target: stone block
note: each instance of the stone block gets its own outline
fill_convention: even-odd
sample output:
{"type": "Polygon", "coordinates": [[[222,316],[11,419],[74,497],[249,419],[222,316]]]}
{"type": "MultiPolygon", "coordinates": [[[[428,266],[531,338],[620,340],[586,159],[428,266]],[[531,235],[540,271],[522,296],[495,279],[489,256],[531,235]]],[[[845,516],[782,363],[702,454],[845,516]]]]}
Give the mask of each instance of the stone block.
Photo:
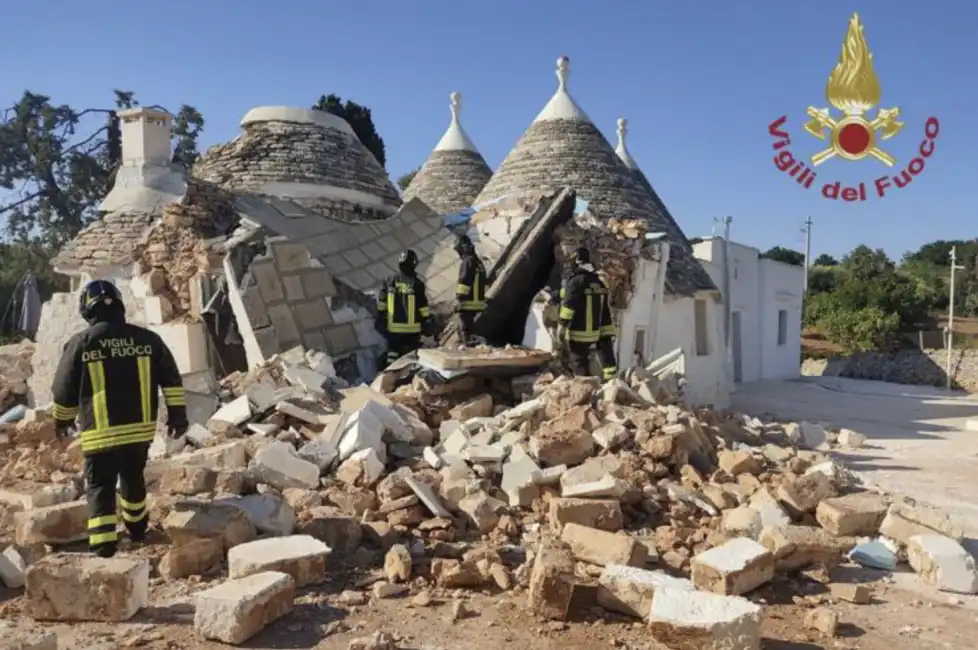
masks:
{"type": "Polygon", "coordinates": [[[252,411],[250,402],[247,395],[242,395],[223,405],[211,416],[211,420],[228,423],[237,426],[241,425],[252,417],[252,411]]]}
{"type": "Polygon", "coordinates": [[[298,449],[297,453],[300,458],[312,463],[318,467],[321,473],[326,471],[334,462],[338,456],[338,450],[331,440],[314,440],[307,443],[298,449]]]}
{"type": "Polygon", "coordinates": [[[48,544],[66,544],[87,539],[88,506],[85,499],[20,512],[15,515],[15,538],[18,545],[25,546],[39,543],[48,544]]]}
{"type": "Polygon", "coordinates": [[[329,307],[324,299],[318,298],[303,303],[299,303],[293,306],[293,312],[296,318],[299,329],[305,331],[316,330],[333,325],[333,317],[329,307]]]}
{"type": "Polygon", "coordinates": [[[422,504],[427,508],[430,513],[436,517],[446,518],[451,517],[451,513],[446,509],[439,499],[434,490],[431,486],[416,479],[412,476],[404,476],[404,482],[419,499],[422,504]]]}
{"type": "Polygon", "coordinates": [[[363,534],[363,528],[358,518],[339,514],[331,507],[317,507],[309,510],[296,529],[299,534],[310,536],[322,542],[338,555],[348,555],[354,553],[360,546],[363,534]]]}
{"type": "Polygon", "coordinates": [[[742,537],[756,539],[763,528],[762,519],[760,513],[752,507],[746,506],[735,508],[727,510],[722,513],[721,530],[726,533],[742,537]]]}
{"type": "Polygon", "coordinates": [[[651,571],[624,565],[606,565],[598,578],[597,601],[604,608],[630,616],[643,619],[648,617],[655,592],[659,588],[666,587],[685,590],[694,590],[694,585],[689,579],[673,577],[661,571],[651,571]]]}
{"type": "Polygon", "coordinates": [[[296,514],[293,508],[280,496],[271,493],[253,494],[242,497],[230,497],[219,499],[213,503],[234,506],[242,510],[257,530],[262,533],[277,536],[284,536],[291,535],[295,528],[296,522],[296,514]]]}
{"type": "Polygon", "coordinates": [[[799,518],[804,514],[814,512],[820,502],[836,496],[837,492],[830,479],[824,474],[820,472],[805,475],[797,479],[783,482],[777,490],[777,496],[792,516],[799,518]]]}
{"type": "Polygon", "coordinates": [[[693,582],[699,589],[725,595],[741,595],[751,591],[773,579],[775,571],[774,555],[766,548],[754,540],[746,538],[735,538],[693,557],[691,564],[691,574],[693,582]]]}
{"type": "Polygon", "coordinates": [[[352,323],[346,323],[341,325],[336,325],[325,328],[324,332],[326,340],[326,350],[332,355],[336,356],[344,354],[357,349],[359,345],[356,329],[352,323]]]}
{"type": "Polygon", "coordinates": [[[279,274],[272,259],[267,259],[253,262],[249,270],[257,285],[263,300],[267,303],[280,301],[284,299],[284,293],[279,274]]]}
{"type": "Polygon", "coordinates": [[[289,574],[294,578],[296,586],[321,583],[325,578],[327,556],[332,552],[326,544],[308,535],[294,535],[290,536],[257,540],[234,547],[228,552],[228,565],[229,577],[236,579],[263,572],[276,571],[289,574]]]}
{"type": "Polygon", "coordinates": [[[559,533],[568,522],[591,528],[612,532],[620,531],[623,526],[623,516],[620,503],[616,500],[567,498],[551,498],[549,509],[549,521],[551,528],[559,533]]]}
{"type": "Polygon", "coordinates": [[[23,587],[25,583],[25,576],[27,565],[24,558],[15,546],[11,545],[6,548],[0,556],[0,581],[7,587],[11,589],[19,589],[23,587]]]}
{"type": "Polygon", "coordinates": [[[301,301],[305,298],[302,286],[302,278],[298,275],[284,275],[281,277],[285,293],[285,297],[288,302],[296,302],[301,301]]]}
{"type": "Polygon", "coordinates": [[[574,497],[583,498],[597,498],[620,499],[630,490],[630,486],[624,481],[606,473],[603,477],[592,482],[572,484],[564,487],[561,491],[562,496],[570,498],[574,497]]]}
{"type": "Polygon", "coordinates": [[[647,547],[628,535],[613,533],[568,522],[562,529],[561,539],[570,549],[576,559],[601,566],[616,564],[643,567],[648,555],[647,547]]]}
{"type": "Polygon", "coordinates": [[[743,451],[723,450],[718,453],[718,463],[719,467],[733,476],[745,473],[752,474],[758,474],[761,470],[761,465],[750,451],[743,451]]]}
{"type": "Polygon", "coordinates": [[[944,591],[966,594],[978,594],[978,571],[973,557],[955,539],[937,534],[911,536],[907,545],[907,555],[909,563],[924,581],[944,591]]]}
{"type": "Polygon", "coordinates": [[[842,563],[843,556],[856,545],[853,538],[837,538],[819,527],[793,526],[765,527],[757,540],[774,554],[776,571],[790,572],[813,565],[820,565],[830,569],[842,563]]]}
{"type": "Polygon", "coordinates": [[[500,520],[500,513],[506,509],[506,504],[489,496],[485,492],[479,491],[461,498],[458,504],[458,509],[466,515],[475,528],[484,534],[492,531],[500,520]]]}
{"type": "Polygon", "coordinates": [[[964,530],[953,521],[947,513],[935,507],[920,503],[914,503],[907,501],[900,501],[892,503],[880,527],[880,533],[904,544],[908,543],[909,537],[919,534],[929,534],[933,532],[949,537],[960,542],[964,537],[964,530]]]}
{"type": "Polygon", "coordinates": [[[287,305],[281,304],[268,307],[268,315],[272,326],[276,331],[280,344],[284,345],[290,342],[298,342],[300,339],[300,331],[296,324],[292,309],[287,305]]]}
{"type": "Polygon", "coordinates": [[[323,269],[310,269],[300,274],[304,296],[308,299],[312,299],[326,297],[331,297],[337,295],[337,289],[333,277],[323,269]]]}
{"type": "Polygon", "coordinates": [[[877,533],[887,510],[887,506],[879,495],[868,492],[862,492],[828,499],[819,503],[816,510],[816,518],[819,524],[826,530],[837,536],[871,536],[877,533]]]}
{"type": "MultiPolygon", "coordinates": [[[[524,452],[519,454],[511,451],[509,461],[503,464],[502,471],[501,488],[506,494],[511,506],[518,507],[529,507],[539,495],[539,488],[534,482],[534,477],[540,470],[539,466],[524,452]]],[[[517,445],[513,448],[522,451],[522,447],[517,445]]],[[[463,435],[457,433],[453,435],[463,435]]]]}
{"type": "Polygon", "coordinates": [[[373,448],[368,448],[357,451],[339,465],[334,474],[335,478],[344,483],[351,486],[370,487],[382,477],[385,467],[384,463],[380,460],[377,450],[373,448]]]}
{"type": "Polygon", "coordinates": [[[210,366],[206,330],[203,323],[185,323],[172,322],[161,325],[150,325],[149,328],[160,336],[170,349],[180,373],[187,374],[207,370],[210,366]]]}
{"type": "Polygon", "coordinates": [[[290,488],[297,488],[314,489],[319,487],[320,468],[312,463],[299,457],[292,445],[286,442],[273,442],[260,447],[252,460],[250,468],[258,480],[274,487],[279,490],[290,488]]]}
{"type": "Polygon", "coordinates": [[[201,539],[220,539],[225,551],[236,545],[252,541],[257,535],[257,531],[244,510],[229,505],[191,500],[177,502],[163,521],[162,526],[174,546],[183,546],[201,539]]]}
{"type": "Polygon", "coordinates": [[[305,246],[300,243],[289,241],[280,241],[272,244],[272,253],[276,264],[282,273],[289,273],[299,271],[310,267],[310,255],[305,246]]]}
{"type": "Polygon", "coordinates": [[[28,614],[36,620],[117,622],[128,620],[148,604],[150,564],[147,560],[119,557],[106,559],[87,554],[65,554],[47,555],[29,567],[26,574],[25,607],[28,614]]]}
{"type": "Polygon", "coordinates": [[[195,598],[194,628],[201,637],[235,645],[244,643],[270,623],[290,612],[294,606],[295,582],[291,575],[277,572],[267,572],[227,581],[215,587],[198,593],[195,598]]]}
{"type": "Polygon", "coordinates": [[[42,484],[20,489],[15,488],[5,489],[0,489],[0,503],[21,507],[25,510],[50,506],[73,501],[78,497],[78,491],[74,484],[66,483],[58,484],[42,484]]]}
{"type": "Polygon", "coordinates": [[[543,542],[537,546],[533,567],[530,573],[527,603],[530,610],[545,619],[562,620],[566,618],[570,604],[574,594],[575,582],[574,576],[575,564],[572,554],[567,548],[552,542],[543,542]]]}
{"type": "Polygon", "coordinates": [[[765,488],[758,491],[750,497],[749,507],[757,512],[761,521],[762,528],[771,526],[772,527],[787,526],[792,524],[792,520],[788,514],[777,499],[765,488]]]}
{"type": "Polygon", "coordinates": [[[761,607],[743,598],[667,587],[662,587],[655,591],[649,615],[650,632],[655,640],[670,648],[701,648],[705,650],[760,650],[762,611],[761,607]]]}

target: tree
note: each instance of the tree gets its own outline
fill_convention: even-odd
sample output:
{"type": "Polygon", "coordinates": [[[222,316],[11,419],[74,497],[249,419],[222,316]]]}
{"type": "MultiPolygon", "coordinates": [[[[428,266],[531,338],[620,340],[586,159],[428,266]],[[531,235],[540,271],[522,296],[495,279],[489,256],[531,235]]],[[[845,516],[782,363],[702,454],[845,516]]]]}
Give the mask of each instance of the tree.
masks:
{"type": "Polygon", "coordinates": [[[950,254],[952,247],[956,247],[957,263],[972,266],[978,256],[978,240],[938,240],[923,245],[916,251],[908,253],[903,258],[904,264],[913,263],[928,263],[935,266],[950,267],[950,254]]]}
{"type": "Polygon", "coordinates": [[[839,262],[832,256],[824,253],[817,256],[813,262],[814,266],[828,267],[838,266],[839,262]]]}
{"type": "Polygon", "coordinates": [[[871,280],[893,272],[895,266],[882,249],[871,249],[865,245],[860,245],[842,258],[840,266],[850,278],[860,280],[871,280]]]}
{"type": "Polygon", "coordinates": [[[371,152],[382,167],[386,167],[386,155],[384,141],[379,135],[373,122],[370,109],[348,99],[345,104],[340,96],[333,94],[321,96],[312,109],[327,112],[342,118],[349,123],[361,143],[371,152]]]}
{"type": "Polygon", "coordinates": [[[408,187],[420,170],[420,167],[415,169],[404,174],[398,178],[397,183],[398,187],[403,191],[408,187]]]}
{"type": "MultiPolygon", "coordinates": [[[[115,90],[115,107],[76,110],[69,106],[52,104],[48,96],[26,91],[18,102],[0,114],[0,189],[9,191],[10,197],[0,203],[0,219],[5,219],[7,233],[20,243],[37,242],[47,250],[57,250],[76,235],[82,228],[98,216],[97,206],[111,188],[122,156],[121,129],[117,111],[138,105],[132,92],[115,90]]],[[[203,125],[202,116],[190,106],[184,106],[178,114],[174,128],[180,163],[196,157],[196,142],[203,125]]]]}
{"type": "Polygon", "coordinates": [[[804,266],[805,260],[804,254],[796,251],[779,246],[775,246],[760,255],[760,257],[798,266],[804,266]]]}
{"type": "Polygon", "coordinates": [[[180,110],[174,118],[172,129],[173,136],[176,140],[173,152],[173,163],[181,165],[190,170],[199,156],[198,145],[198,139],[205,125],[204,119],[198,110],[186,104],[181,106],[180,110]]]}

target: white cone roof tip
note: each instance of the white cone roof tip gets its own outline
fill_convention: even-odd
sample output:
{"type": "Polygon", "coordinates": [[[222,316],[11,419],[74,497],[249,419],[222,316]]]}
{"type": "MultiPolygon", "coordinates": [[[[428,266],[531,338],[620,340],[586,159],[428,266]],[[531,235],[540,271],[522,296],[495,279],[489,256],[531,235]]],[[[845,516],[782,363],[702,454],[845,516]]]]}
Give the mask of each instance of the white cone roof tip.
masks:
{"type": "Polygon", "coordinates": [[[618,142],[615,151],[618,156],[625,165],[625,166],[634,171],[639,169],[637,162],[632,157],[627,148],[626,142],[626,138],[628,130],[628,122],[626,118],[618,118],[617,123],[617,128],[618,142]]]}
{"type": "Polygon", "coordinates": [[[567,81],[570,71],[570,61],[568,57],[562,55],[557,61],[557,68],[556,72],[559,84],[556,92],[535,119],[534,123],[544,121],[562,119],[590,122],[590,118],[586,114],[570,95],[567,89],[567,81]]]}
{"type": "Polygon", "coordinates": [[[440,140],[435,147],[433,151],[469,151],[478,153],[478,150],[461,125],[459,120],[461,96],[457,91],[450,94],[451,122],[448,128],[440,140]]]}

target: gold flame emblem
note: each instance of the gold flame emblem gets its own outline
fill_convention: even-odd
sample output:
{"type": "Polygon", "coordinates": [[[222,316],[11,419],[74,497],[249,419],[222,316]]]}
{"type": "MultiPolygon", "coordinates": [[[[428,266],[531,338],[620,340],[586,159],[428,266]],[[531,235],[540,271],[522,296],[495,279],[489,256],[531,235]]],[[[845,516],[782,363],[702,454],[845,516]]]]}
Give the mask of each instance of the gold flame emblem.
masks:
{"type": "Polygon", "coordinates": [[[899,120],[900,108],[878,109],[875,119],[868,120],[865,115],[880,102],[881,88],[873,66],[873,56],[869,49],[858,14],[854,13],[850,21],[839,61],[830,75],[826,87],[826,100],[845,115],[839,119],[832,118],[828,108],[808,107],[807,114],[812,118],[805,126],[805,130],[823,141],[830,136],[830,146],[812,156],[812,163],[816,166],[835,156],[848,160],[859,160],[871,155],[888,166],[895,165],[895,158],[878,147],[878,140],[887,140],[900,132],[904,125],[899,120]]]}

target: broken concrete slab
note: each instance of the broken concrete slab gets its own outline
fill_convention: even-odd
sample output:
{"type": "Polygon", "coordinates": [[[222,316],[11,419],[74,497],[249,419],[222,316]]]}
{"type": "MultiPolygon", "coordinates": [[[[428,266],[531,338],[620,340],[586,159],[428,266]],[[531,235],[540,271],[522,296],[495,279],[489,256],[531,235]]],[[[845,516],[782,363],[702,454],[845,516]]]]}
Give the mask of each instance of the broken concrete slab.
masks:
{"type": "Polygon", "coordinates": [[[622,480],[614,477],[609,474],[606,474],[601,478],[593,482],[572,484],[561,489],[561,493],[563,497],[592,498],[601,498],[620,499],[630,490],[630,486],[622,480]]]}
{"type": "Polygon", "coordinates": [[[542,366],[552,358],[551,353],[540,350],[519,348],[471,348],[459,349],[436,348],[418,350],[418,360],[426,366],[442,370],[458,370],[476,368],[534,368],[542,366]]]}
{"type": "Polygon", "coordinates": [[[604,608],[638,618],[645,619],[649,615],[655,591],[663,587],[687,590],[695,589],[692,582],[684,578],[677,578],[660,571],[651,571],[624,565],[606,565],[598,578],[597,602],[604,608]]]}
{"type": "Polygon", "coordinates": [[[259,481],[269,484],[279,490],[294,488],[314,489],[319,487],[319,477],[320,471],[318,466],[299,457],[295,449],[291,444],[284,442],[272,442],[259,447],[249,467],[259,481]]]}
{"type": "Polygon", "coordinates": [[[295,582],[291,575],[278,572],[268,572],[230,580],[195,595],[194,629],[204,638],[217,640],[229,644],[237,645],[245,642],[270,623],[280,618],[292,610],[295,596],[295,582]]]}
{"type": "Polygon", "coordinates": [[[257,540],[234,547],[228,552],[228,570],[230,578],[235,579],[270,571],[276,571],[289,574],[294,578],[297,587],[320,583],[325,579],[327,558],[331,552],[330,548],[321,541],[307,535],[292,535],[290,536],[257,540]]]}
{"type": "Polygon", "coordinates": [[[868,492],[861,492],[827,499],[819,503],[816,510],[816,519],[822,527],[837,536],[871,536],[877,534],[888,507],[880,495],[868,492]]]}
{"type": "Polygon", "coordinates": [[[907,545],[907,555],[909,563],[924,581],[944,591],[966,594],[978,594],[978,570],[971,554],[952,538],[937,534],[927,535],[916,535],[910,538],[907,545]]]}
{"type": "Polygon", "coordinates": [[[253,414],[250,402],[247,395],[243,395],[223,405],[212,415],[210,419],[231,424],[235,426],[240,426],[251,418],[253,414]]]}
{"type": "Polygon", "coordinates": [[[550,499],[549,514],[549,524],[558,534],[566,524],[573,523],[583,526],[615,533],[623,528],[623,516],[620,502],[613,500],[574,498],[562,498],[554,497],[550,499]]]}
{"type": "Polygon", "coordinates": [[[121,557],[103,558],[87,554],[60,553],[43,557],[28,568],[26,575],[25,609],[34,620],[118,622],[128,620],[148,604],[150,566],[148,560],[121,557]]]}
{"type": "Polygon", "coordinates": [[[760,650],[762,613],[761,607],[743,598],[667,587],[656,589],[648,618],[650,631],[655,639],[668,647],[693,647],[688,644],[699,642],[705,650],[760,650]]]}
{"type": "Polygon", "coordinates": [[[702,590],[725,595],[741,595],[747,593],[772,580],[775,572],[775,557],[766,547],[751,539],[741,537],[733,539],[693,557],[691,561],[691,574],[693,583],[702,590]]]}
{"type": "Polygon", "coordinates": [[[413,476],[407,475],[404,478],[404,482],[419,499],[424,506],[436,517],[451,517],[451,514],[443,505],[436,495],[434,490],[431,486],[416,479],[413,476]]]}
{"type": "Polygon", "coordinates": [[[615,564],[644,567],[648,552],[647,547],[628,535],[613,533],[568,522],[563,528],[560,539],[571,551],[575,559],[603,566],[610,564],[615,564]]]}

